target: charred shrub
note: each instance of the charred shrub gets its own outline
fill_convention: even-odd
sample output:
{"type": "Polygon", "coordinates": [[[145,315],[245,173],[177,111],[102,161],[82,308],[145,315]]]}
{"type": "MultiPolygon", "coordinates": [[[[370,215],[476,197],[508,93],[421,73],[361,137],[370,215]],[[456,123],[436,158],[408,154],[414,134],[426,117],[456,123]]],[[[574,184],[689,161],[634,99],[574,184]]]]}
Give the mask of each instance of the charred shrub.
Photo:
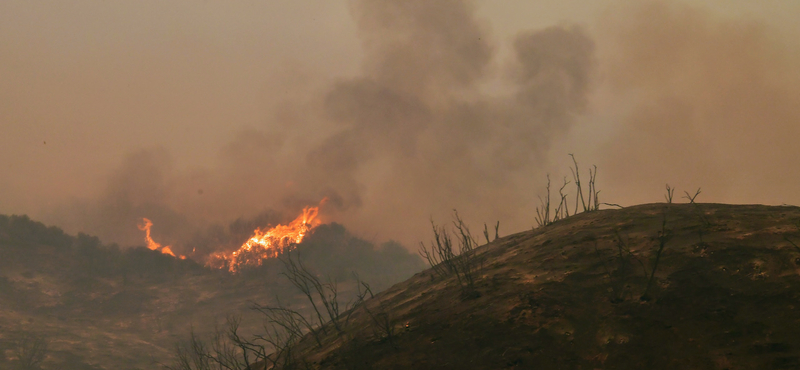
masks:
{"type": "Polygon", "coordinates": [[[432,219],[431,222],[434,238],[429,247],[420,242],[419,253],[429,264],[437,275],[443,278],[454,275],[458,283],[464,298],[473,298],[480,295],[475,288],[475,281],[484,263],[483,257],[479,255],[476,250],[478,243],[456,211],[454,209],[453,222],[453,232],[444,226],[437,226],[432,219]]]}

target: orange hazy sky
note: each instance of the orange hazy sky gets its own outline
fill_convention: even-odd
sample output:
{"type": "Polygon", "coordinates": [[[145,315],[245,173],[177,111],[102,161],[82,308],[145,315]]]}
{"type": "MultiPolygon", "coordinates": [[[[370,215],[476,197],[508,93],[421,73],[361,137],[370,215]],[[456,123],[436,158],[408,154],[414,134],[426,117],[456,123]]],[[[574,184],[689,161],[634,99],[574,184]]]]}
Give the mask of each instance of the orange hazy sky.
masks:
{"type": "Polygon", "coordinates": [[[597,164],[602,200],[625,205],[661,201],[666,182],[690,193],[702,186],[700,200],[710,202],[800,204],[800,94],[798,2],[781,0],[607,1],[470,1],[440,0],[387,9],[368,1],[62,1],[50,3],[4,0],[0,10],[0,214],[25,214],[75,231],[84,230],[121,243],[132,243],[139,234],[133,219],[146,216],[175,226],[176,241],[190,229],[253,215],[265,209],[293,210],[331,194],[340,201],[326,215],[362,236],[379,240],[395,239],[412,246],[426,235],[430,216],[443,220],[454,207],[475,223],[500,221],[507,233],[531,226],[547,172],[558,185],[568,173],[569,153],[575,153],[582,165],[597,164]],[[389,128],[374,122],[396,108],[389,128]],[[537,107],[518,105],[521,96],[535,96],[537,107]],[[523,59],[525,49],[536,53],[533,67],[523,59]],[[549,100],[546,92],[581,95],[549,100]],[[563,77],[586,79],[579,89],[563,77]],[[547,112],[564,108],[556,119],[547,112]],[[581,57],[580,67],[569,64],[581,57]]]}

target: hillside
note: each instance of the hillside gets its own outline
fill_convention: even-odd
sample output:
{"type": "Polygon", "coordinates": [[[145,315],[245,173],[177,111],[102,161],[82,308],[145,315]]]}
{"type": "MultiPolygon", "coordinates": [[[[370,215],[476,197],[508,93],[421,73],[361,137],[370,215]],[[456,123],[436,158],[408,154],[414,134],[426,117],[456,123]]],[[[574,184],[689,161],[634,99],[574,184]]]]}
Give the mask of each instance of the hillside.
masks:
{"type": "Polygon", "coordinates": [[[694,204],[648,204],[617,210],[604,210],[579,214],[546,226],[501,238],[476,250],[485,265],[476,275],[476,294],[463,295],[455,276],[440,278],[430,269],[388,289],[356,308],[341,335],[330,329],[319,347],[308,335],[293,348],[297,368],[344,369],[800,369],[800,247],[800,208],[752,205],[694,204]],[[648,295],[644,295],[661,241],[665,242],[648,295]]]}
{"type": "MultiPolygon", "coordinates": [[[[281,276],[282,266],[278,261],[269,261],[259,268],[233,275],[223,271],[206,268],[189,259],[181,260],[143,247],[125,248],[102,244],[98,238],[83,234],[71,237],[56,227],[49,227],[23,216],[0,216],[0,369],[19,368],[18,349],[25,338],[45,338],[47,343],[47,353],[41,364],[41,369],[80,370],[125,369],[154,369],[171,362],[174,357],[176,344],[184,342],[192,330],[199,335],[208,336],[232,314],[242,318],[242,335],[258,334],[262,328],[261,315],[251,308],[253,303],[268,304],[278,297],[292,306],[299,301],[297,294],[281,276]]],[[[352,284],[346,280],[354,270],[383,288],[422,269],[422,261],[397,245],[389,243],[379,247],[350,235],[340,224],[319,225],[298,247],[309,265],[340,280],[343,300],[351,296],[352,284]]]]}

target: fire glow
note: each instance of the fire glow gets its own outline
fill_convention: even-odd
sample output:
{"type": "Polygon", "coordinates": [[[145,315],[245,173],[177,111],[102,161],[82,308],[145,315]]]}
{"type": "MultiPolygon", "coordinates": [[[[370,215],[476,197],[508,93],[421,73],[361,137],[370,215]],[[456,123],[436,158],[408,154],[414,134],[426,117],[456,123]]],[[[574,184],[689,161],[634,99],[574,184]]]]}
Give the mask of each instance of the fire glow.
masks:
{"type": "MultiPolygon", "coordinates": [[[[221,269],[226,269],[232,273],[237,273],[243,266],[254,267],[262,265],[264,260],[275,258],[283,253],[291,250],[294,246],[302,241],[305,235],[315,227],[319,225],[320,221],[317,217],[319,213],[319,207],[305,207],[299,216],[286,225],[280,224],[270,228],[256,228],[253,235],[235,251],[227,252],[217,252],[210,254],[205,266],[221,269]]],[[[164,246],[152,240],[150,233],[150,229],[153,224],[149,219],[143,217],[143,223],[137,227],[146,233],[145,240],[149,249],[158,250],[165,254],[176,256],[169,246],[164,246]]],[[[320,206],[327,200],[323,199],[320,206]]],[[[179,257],[185,260],[185,255],[179,257]]]]}
{"type": "MultiPolygon", "coordinates": [[[[153,224],[151,220],[147,218],[142,218],[142,224],[136,226],[141,230],[146,232],[145,239],[148,249],[160,251],[161,253],[170,255],[174,257],[176,256],[171,249],[170,246],[163,246],[159,243],[155,242],[151,237],[151,228],[153,224]]],[[[181,259],[185,259],[185,256],[180,256],[181,259]]]]}
{"type": "Polygon", "coordinates": [[[206,265],[212,267],[223,269],[227,268],[231,273],[235,273],[241,268],[245,266],[253,267],[262,265],[264,260],[275,258],[285,252],[291,250],[294,246],[302,241],[306,234],[321,222],[317,219],[320,207],[304,207],[302,214],[286,225],[280,224],[268,229],[256,228],[253,236],[249,239],[238,249],[232,252],[216,252],[211,255],[206,265]]]}

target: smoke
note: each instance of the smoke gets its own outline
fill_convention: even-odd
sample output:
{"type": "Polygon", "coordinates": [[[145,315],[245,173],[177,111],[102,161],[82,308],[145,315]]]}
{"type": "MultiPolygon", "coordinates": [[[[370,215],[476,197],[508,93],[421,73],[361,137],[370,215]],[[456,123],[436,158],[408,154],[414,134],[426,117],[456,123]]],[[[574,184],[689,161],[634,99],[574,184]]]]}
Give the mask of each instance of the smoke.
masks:
{"type": "Polygon", "coordinates": [[[348,174],[355,193],[354,204],[362,204],[359,212],[344,216],[347,224],[357,224],[398,237],[411,230],[421,230],[431,216],[442,218],[453,208],[459,208],[465,214],[492,219],[519,219],[526,211],[530,175],[541,173],[540,165],[552,139],[565,133],[573,123],[573,115],[583,110],[593,64],[593,43],[582,29],[573,27],[555,27],[519,34],[513,41],[514,58],[500,74],[505,76],[503,95],[486,93],[485,83],[497,76],[493,63],[497,48],[488,31],[476,18],[471,4],[463,1],[413,1],[401,3],[355,2],[353,8],[365,52],[364,75],[336,83],[325,99],[325,116],[342,128],[313,153],[311,164],[341,174],[348,174]],[[318,155],[327,158],[325,162],[315,162],[318,155]]]}
{"type": "Polygon", "coordinates": [[[630,204],[659,201],[657,193],[667,183],[693,193],[699,186],[704,190],[698,201],[740,202],[777,204],[800,201],[796,193],[788,189],[800,180],[800,172],[796,167],[800,152],[796,140],[800,135],[800,60],[777,34],[762,23],[746,19],[724,20],[700,9],[670,2],[645,2],[611,15],[602,21],[608,33],[607,58],[604,68],[610,91],[619,98],[628,99],[630,108],[619,120],[617,131],[604,145],[599,155],[609,194],[630,204]]]}
{"type": "Polygon", "coordinates": [[[318,90],[319,96],[275,103],[272,113],[272,125],[245,129],[219,150],[217,165],[188,171],[170,166],[169,155],[165,149],[142,150],[129,155],[109,179],[105,195],[92,205],[81,207],[88,215],[80,227],[109,240],[140,244],[135,223],[142,217],[152,218],[154,238],[165,244],[178,243],[177,251],[185,254],[192,231],[241,217],[248,218],[271,209],[288,219],[304,206],[328,199],[322,213],[331,221],[338,221],[359,232],[387,240],[393,238],[412,245],[426,236],[429,217],[445,217],[454,207],[475,220],[510,222],[510,228],[528,226],[531,175],[539,175],[552,139],[564,135],[586,106],[594,63],[594,44],[583,29],[566,25],[521,33],[512,40],[514,58],[498,67],[496,50],[487,27],[478,20],[471,2],[448,0],[400,2],[355,1],[350,5],[364,53],[362,73],[354,77],[335,81],[318,90]],[[502,77],[502,94],[487,92],[486,82],[502,77]],[[510,220],[522,220],[521,225],[514,225],[510,220]]]}
{"type": "MultiPolygon", "coordinates": [[[[476,229],[499,220],[501,235],[532,227],[534,210],[549,172],[556,183],[564,173],[568,153],[576,153],[582,165],[598,164],[601,201],[625,204],[660,201],[665,183],[692,192],[702,186],[701,201],[783,203],[800,201],[785,185],[799,183],[800,173],[795,169],[800,147],[794,141],[800,134],[800,89],[797,57],[790,45],[762,21],[718,17],[701,9],[670,1],[622,2],[612,4],[594,27],[563,24],[519,32],[509,39],[497,39],[470,1],[453,0],[351,1],[348,8],[361,49],[359,70],[336,78],[290,63],[265,84],[258,119],[212,117],[221,125],[244,128],[197,153],[201,166],[180,161],[182,145],[136,146],[109,177],[101,194],[61,206],[44,218],[71,231],[82,230],[125,245],[142,244],[143,235],[135,226],[142,216],[153,220],[153,238],[183,254],[195,247],[206,251],[242,232],[230,222],[245,228],[294,219],[303,207],[328,199],[321,211],[322,221],[343,223],[356,237],[376,242],[394,239],[409,247],[429,238],[429,218],[445,223],[454,207],[476,229]]],[[[324,64],[324,48],[309,57],[317,65],[324,64]]],[[[225,104],[237,104],[236,98],[226,98],[225,104]]]]}

